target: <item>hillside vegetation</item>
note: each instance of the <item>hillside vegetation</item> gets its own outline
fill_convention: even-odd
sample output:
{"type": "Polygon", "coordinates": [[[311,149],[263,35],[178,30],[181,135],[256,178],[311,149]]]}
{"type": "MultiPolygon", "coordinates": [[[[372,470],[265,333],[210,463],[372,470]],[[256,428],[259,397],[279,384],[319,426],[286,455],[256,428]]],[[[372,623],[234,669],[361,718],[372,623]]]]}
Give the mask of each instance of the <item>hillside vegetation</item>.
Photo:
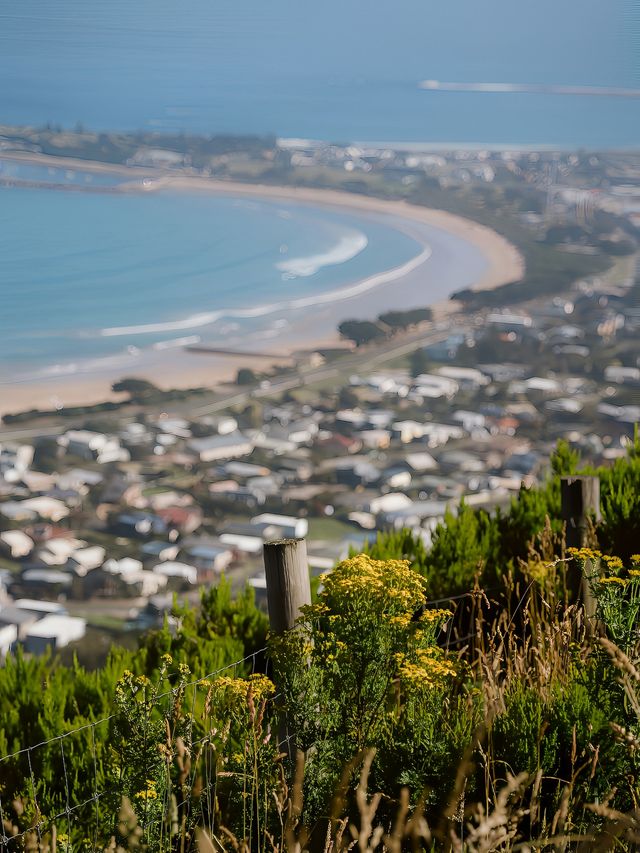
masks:
{"type": "Polygon", "coordinates": [[[566,551],[559,516],[559,477],[580,470],[580,459],[562,444],[552,460],[552,475],[543,489],[524,491],[508,510],[495,516],[463,506],[438,529],[429,551],[408,532],[381,535],[368,554],[352,555],[326,576],[314,603],[303,610],[297,629],[279,638],[267,638],[267,621],[247,591],[234,600],[226,583],[204,593],[200,611],[176,610],[178,628],[149,633],[136,653],[114,649],[105,667],[92,673],[48,659],[9,658],[0,672],[0,812],[8,850],[188,849],[283,850],[633,850],[640,842],[640,676],[638,619],[640,600],[640,442],[636,439],[627,457],[600,471],[603,518],[589,533],[589,547],[566,551]],[[595,600],[595,617],[586,617],[575,580],[581,578],[595,600]]]}

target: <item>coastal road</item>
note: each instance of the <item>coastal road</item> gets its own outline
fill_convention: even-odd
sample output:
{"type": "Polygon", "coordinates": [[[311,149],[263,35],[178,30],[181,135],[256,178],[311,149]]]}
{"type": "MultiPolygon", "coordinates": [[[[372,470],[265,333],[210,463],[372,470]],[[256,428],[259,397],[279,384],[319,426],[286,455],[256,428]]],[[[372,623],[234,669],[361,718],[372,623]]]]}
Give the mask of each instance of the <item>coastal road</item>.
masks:
{"type": "Polygon", "coordinates": [[[452,322],[446,324],[446,328],[441,328],[428,332],[415,333],[401,342],[391,342],[363,348],[346,357],[341,358],[335,366],[324,366],[300,371],[295,375],[271,382],[268,387],[255,387],[246,391],[223,397],[213,403],[190,409],[192,416],[203,416],[214,414],[236,405],[245,405],[252,399],[269,397],[290,390],[314,384],[347,372],[378,365],[413,352],[417,348],[427,346],[444,341],[451,333],[454,327],[458,332],[464,332],[468,327],[468,323],[459,324],[452,317],[452,322]]]}
{"type": "MultiPolygon", "coordinates": [[[[253,399],[267,398],[287,391],[321,382],[347,372],[368,369],[412,352],[417,348],[431,345],[445,340],[454,328],[460,333],[469,327],[468,320],[461,322],[462,318],[453,318],[448,322],[431,331],[412,333],[409,337],[403,336],[402,341],[391,341],[362,348],[339,360],[337,364],[299,370],[296,374],[272,381],[267,387],[252,386],[242,391],[235,390],[222,396],[208,404],[197,406],[185,403],[168,404],[172,411],[177,411],[194,418],[220,413],[232,407],[246,405],[253,399]]],[[[22,441],[59,435],[78,426],[89,418],[90,413],[79,417],[45,425],[28,427],[0,427],[0,442],[11,441],[22,441]]],[[[111,415],[115,423],[122,424],[134,421],[134,416],[121,416],[111,415]]],[[[98,413],[101,418],[109,417],[108,413],[98,413]]],[[[159,412],[164,409],[161,405],[153,408],[159,412]]]]}

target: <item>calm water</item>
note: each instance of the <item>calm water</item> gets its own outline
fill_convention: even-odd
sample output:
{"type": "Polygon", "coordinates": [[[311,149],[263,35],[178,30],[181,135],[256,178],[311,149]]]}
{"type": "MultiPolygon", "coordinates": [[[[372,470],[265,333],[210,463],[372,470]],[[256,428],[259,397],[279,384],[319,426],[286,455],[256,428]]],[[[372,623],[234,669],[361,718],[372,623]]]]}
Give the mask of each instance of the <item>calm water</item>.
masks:
{"type": "Polygon", "coordinates": [[[422,248],[415,240],[375,218],[360,218],[294,204],[281,204],[180,193],[105,194],[38,189],[0,188],[0,376],[39,372],[45,367],[73,371],[78,361],[122,353],[129,347],[167,346],[195,336],[239,345],[238,333],[252,324],[264,327],[273,321],[273,305],[288,306],[299,299],[311,305],[323,294],[387,269],[400,266],[419,254],[422,248]]]}
{"type": "Polygon", "coordinates": [[[533,5],[504,0],[455,0],[396,0],[392,5],[362,0],[325,0],[321,4],[292,0],[114,0],[104,3],[70,0],[4,0],[0,6],[0,122],[40,124],[48,121],[70,127],[79,122],[98,129],[154,127],[202,132],[251,132],[341,140],[388,140],[529,143],[594,146],[631,146],[640,144],[640,100],[524,94],[470,94],[420,91],[417,83],[424,79],[640,87],[640,7],[637,0],[539,0],[533,5]]]}

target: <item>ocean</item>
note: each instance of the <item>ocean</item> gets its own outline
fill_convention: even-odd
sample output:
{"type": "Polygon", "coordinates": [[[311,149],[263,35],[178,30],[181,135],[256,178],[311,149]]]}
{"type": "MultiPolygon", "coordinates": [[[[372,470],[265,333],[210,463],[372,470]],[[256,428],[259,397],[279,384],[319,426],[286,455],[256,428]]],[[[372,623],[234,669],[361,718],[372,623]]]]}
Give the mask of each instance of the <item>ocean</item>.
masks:
{"type": "Polygon", "coordinates": [[[4,0],[0,6],[0,122],[87,127],[104,130],[150,128],[206,133],[252,133],[346,141],[405,141],[588,147],[640,145],[640,101],[636,99],[539,94],[424,91],[418,87],[421,80],[640,88],[640,5],[638,0],[539,0],[534,4],[492,0],[479,4],[474,0],[394,0],[394,4],[357,0],[310,3],[290,0],[118,0],[102,3],[92,0],[4,0]]]}
{"type": "Polygon", "coordinates": [[[134,354],[141,349],[162,349],[203,340],[230,347],[247,348],[246,334],[277,329],[287,309],[309,307],[326,295],[389,268],[401,266],[420,254],[422,247],[408,235],[372,217],[359,217],[297,205],[174,192],[111,194],[3,187],[0,191],[0,381],[80,373],[107,360],[134,354]]]}
{"type": "MultiPolygon", "coordinates": [[[[120,130],[151,129],[209,134],[245,133],[334,140],[584,147],[634,147],[640,142],[640,100],[546,94],[424,91],[421,80],[640,88],[638,0],[541,0],[527,10],[510,0],[439,2],[396,0],[392,6],[355,0],[309,4],[294,0],[112,0],[108,4],[78,0],[5,0],[0,7],[0,123],[120,130]]],[[[0,187],[0,383],[85,372],[111,360],[116,370],[142,350],[169,348],[203,340],[239,347],[249,332],[276,339],[284,308],[308,307],[376,274],[414,263],[424,245],[381,217],[354,216],[302,206],[174,193],[117,194],[0,187]]],[[[478,278],[485,263],[478,252],[463,242],[434,231],[426,242],[433,249],[428,282],[415,304],[426,304],[478,278]]],[[[65,174],[64,181],[98,188],[112,185],[112,175],[65,174]]],[[[24,177],[40,180],[55,177],[42,167],[22,167],[24,177]]]]}

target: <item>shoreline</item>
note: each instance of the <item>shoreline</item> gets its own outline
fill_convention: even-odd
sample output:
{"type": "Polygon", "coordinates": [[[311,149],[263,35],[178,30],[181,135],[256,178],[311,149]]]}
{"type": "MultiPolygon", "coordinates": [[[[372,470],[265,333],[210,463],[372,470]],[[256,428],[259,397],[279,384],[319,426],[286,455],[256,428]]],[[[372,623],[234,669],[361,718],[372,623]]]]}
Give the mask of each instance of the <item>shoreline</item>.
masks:
{"type": "MultiPolygon", "coordinates": [[[[152,192],[166,190],[182,192],[203,192],[216,195],[304,205],[367,217],[388,218],[390,226],[409,234],[421,245],[422,251],[402,267],[389,269],[320,294],[307,306],[304,298],[277,304],[273,308],[290,314],[290,327],[277,333],[277,348],[267,329],[261,346],[282,352],[280,363],[290,360],[294,351],[333,346],[340,342],[337,327],[342,320],[350,318],[371,319],[389,308],[431,307],[440,318],[458,310],[448,297],[432,298],[420,295],[424,281],[420,276],[421,267],[430,259],[430,246],[420,229],[432,229],[470,244],[483,256],[487,268],[477,281],[460,283],[455,289],[489,290],[522,277],[524,270],[523,259],[515,247],[490,228],[447,212],[413,205],[407,202],[366,197],[336,190],[228,182],[197,176],[156,171],[47,155],[25,154],[16,157],[12,154],[5,158],[87,172],[96,171],[153,180],[149,186],[125,184],[120,192],[152,192]]],[[[246,356],[197,354],[183,349],[148,350],[127,368],[62,375],[13,382],[0,386],[0,415],[32,408],[51,408],[56,405],[90,404],[116,398],[111,391],[111,383],[125,376],[135,375],[156,383],[162,388],[212,387],[234,379],[238,369],[245,366],[263,370],[279,360],[246,356]]]]}

